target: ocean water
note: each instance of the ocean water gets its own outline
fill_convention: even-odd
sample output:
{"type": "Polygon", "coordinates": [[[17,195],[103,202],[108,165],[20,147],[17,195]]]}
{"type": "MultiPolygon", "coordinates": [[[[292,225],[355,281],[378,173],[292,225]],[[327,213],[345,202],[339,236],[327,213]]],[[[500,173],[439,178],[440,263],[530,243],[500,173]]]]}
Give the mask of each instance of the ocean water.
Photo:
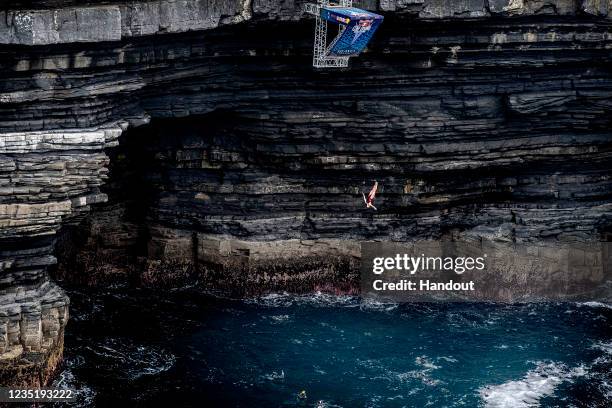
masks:
{"type": "Polygon", "coordinates": [[[363,302],[359,298],[318,294],[299,296],[277,293],[248,301],[225,299],[184,290],[161,293],[119,289],[103,292],[70,291],[72,316],[66,331],[66,364],[55,385],[79,390],[79,406],[108,406],[283,407],[612,407],[612,307],[599,303],[538,303],[511,305],[483,304],[383,304],[363,302]],[[306,398],[297,397],[303,389],[306,398]]]}

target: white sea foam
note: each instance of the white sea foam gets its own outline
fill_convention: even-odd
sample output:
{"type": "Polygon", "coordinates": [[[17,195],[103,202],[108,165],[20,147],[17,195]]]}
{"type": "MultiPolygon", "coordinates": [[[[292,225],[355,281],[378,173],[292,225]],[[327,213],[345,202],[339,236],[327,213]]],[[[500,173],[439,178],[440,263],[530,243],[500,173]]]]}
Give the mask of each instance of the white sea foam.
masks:
{"type": "Polygon", "coordinates": [[[273,293],[244,301],[248,303],[266,307],[279,307],[302,306],[314,306],[327,307],[331,306],[350,307],[355,307],[359,305],[359,297],[347,295],[337,295],[320,292],[309,294],[299,295],[284,292],[280,293],[273,293]]]}
{"type": "Polygon", "coordinates": [[[284,370],[279,371],[281,372],[274,371],[270,373],[262,375],[261,378],[268,381],[281,381],[285,379],[285,375],[284,370]]]}
{"type": "Polygon", "coordinates": [[[597,349],[603,351],[607,354],[612,355],[612,341],[608,342],[598,342],[592,345],[592,348],[597,349]]]}
{"type": "Polygon", "coordinates": [[[380,301],[367,298],[362,298],[352,295],[338,295],[321,292],[300,295],[283,292],[281,293],[273,293],[255,298],[245,300],[246,303],[273,308],[299,306],[330,307],[347,307],[351,308],[358,307],[362,310],[367,311],[376,311],[389,312],[398,308],[400,304],[393,302],[380,301]]]}
{"type": "MultiPolygon", "coordinates": [[[[90,386],[77,379],[71,368],[67,368],[60,372],[52,384],[52,388],[76,390],[76,401],[70,405],[77,408],[87,408],[95,406],[94,402],[96,393],[90,386]]],[[[52,406],[63,406],[63,404],[57,403],[52,406]]]]}
{"type": "Polygon", "coordinates": [[[415,357],[415,364],[420,367],[418,369],[400,373],[395,373],[396,379],[403,383],[409,382],[412,380],[418,380],[424,385],[434,387],[442,383],[442,381],[432,377],[432,372],[442,367],[434,364],[426,355],[415,357]]]}
{"type": "Polygon", "coordinates": [[[339,405],[337,405],[327,401],[323,400],[320,400],[315,403],[314,408],[343,408],[339,405]]]}
{"type": "Polygon", "coordinates": [[[392,311],[398,308],[399,304],[392,302],[384,302],[367,298],[366,298],[361,301],[360,308],[361,310],[372,311],[382,311],[387,312],[392,311]]]}
{"type": "Polygon", "coordinates": [[[291,320],[291,316],[286,314],[282,315],[279,315],[265,316],[262,318],[271,320],[272,324],[282,324],[290,321],[291,320]]]}
{"type": "Polygon", "coordinates": [[[498,385],[488,385],[478,390],[486,408],[521,408],[538,407],[540,399],[544,397],[553,395],[557,387],[563,382],[570,381],[576,377],[584,376],[587,372],[583,367],[569,368],[563,364],[552,362],[538,362],[535,368],[527,373],[522,379],[509,381],[498,385]]]}
{"type": "Polygon", "coordinates": [[[612,309],[612,304],[594,301],[590,301],[588,302],[584,302],[578,303],[578,305],[583,306],[585,306],[595,308],[599,308],[612,309]]]}
{"type": "Polygon", "coordinates": [[[92,343],[84,347],[106,361],[106,365],[114,368],[115,374],[119,377],[124,377],[131,380],[139,378],[143,376],[151,376],[156,375],[168,370],[174,365],[176,358],[173,354],[161,348],[151,345],[146,345],[137,344],[128,339],[120,338],[109,338],[97,343],[92,343]]]}
{"type": "Polygon", "coordinates": [[[415,358],[415,364],[419,365],[427,369],[433,370],[438,369],[441,367],[436,365],[426,356],[419,356],[415,358]]]}
{"type": "Polygon", "coordinates": [[[313,365],[313,368],[316,373],[320,375],[324,375],[328,373],[317,365],[313,365]]]}
{"type": "Polygon", "coordinates": [[[605,397],[609,399],[612,399],[612,384],[611,384],[606,381],[602,381],[599,387],[600,390],[605,397]]]}

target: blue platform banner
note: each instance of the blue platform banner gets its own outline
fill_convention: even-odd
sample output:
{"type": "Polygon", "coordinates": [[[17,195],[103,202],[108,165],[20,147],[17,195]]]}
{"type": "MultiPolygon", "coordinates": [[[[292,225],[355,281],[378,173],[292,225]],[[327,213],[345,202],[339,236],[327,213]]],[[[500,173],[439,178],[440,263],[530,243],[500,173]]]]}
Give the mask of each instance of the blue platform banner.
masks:
{"type": "Polygon", "coordinates": [[[375,32],[383,21],[383,16],[364,10],[356,8],[349,8],[331,7],[321,9],[321,18],[333,23],[345,26],[345,30],[330,44],[328,55],[333,56],[353,56],[358,54],[364,50],[375,32]]]}

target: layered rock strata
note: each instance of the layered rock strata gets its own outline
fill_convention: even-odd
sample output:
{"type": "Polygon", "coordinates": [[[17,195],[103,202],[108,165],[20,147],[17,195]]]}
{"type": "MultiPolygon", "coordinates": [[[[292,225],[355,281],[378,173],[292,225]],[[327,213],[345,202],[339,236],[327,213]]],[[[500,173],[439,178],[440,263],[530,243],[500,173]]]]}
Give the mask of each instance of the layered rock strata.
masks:
{"type": "MultiPolygon", "coordinates": [[[[60,357],[68,300],[59,287],[48,278],[47,268],[55,263],[54,238],[61,226],[73,225],[61,240],[59,275],[86,282],[126,275],[140,282],[174,282],[200,280],[211,286],[304,290],[320,288],[330,281],[347,292],[354,288],[359,242],[364,240],[471,239],[557,248],[578,244],[588,247],[609,239],[612,87],[610,2],[598,0],[464,0],[367,1],[360,5],[385,13],[385,22],[368,52],[353,61],[350,70],[314,71],[311,66],[312,22],[304,20],[300,1],[80,1],[15,1],[0,12],[0,220],[0,354],[9,367],[27,366],[43,382],[60,357]],[[365,212],[360,195],[376,178],[381,184],[378,213],[365,212]],[[112,178],[105,188],[110,154],[112,178]]],[[[601,252],[597,262],[602,266],[608,258],[601,252]]]]}
{"type": "Polygon", "coordinates": [[[62,289],[48,277],[47,268],[57,262],[54,253],[54,236],[63,223],[78,222],[89,210],[91,205],[106,200],[106,194],[100,192],[100,187],[107,175],[108,158],[104,153],[105,148],[115,145],[120,134],[127,127],[127,121],[93,129],[61,129],[44,131],[6,132],[0,134],[0,351],[0,365],[8,371],[0,370],[2,384],[19,386],[28,385],[43,386],[61,359],[63,344],[63,332],[68,316],[68,299],[62,289]]]}

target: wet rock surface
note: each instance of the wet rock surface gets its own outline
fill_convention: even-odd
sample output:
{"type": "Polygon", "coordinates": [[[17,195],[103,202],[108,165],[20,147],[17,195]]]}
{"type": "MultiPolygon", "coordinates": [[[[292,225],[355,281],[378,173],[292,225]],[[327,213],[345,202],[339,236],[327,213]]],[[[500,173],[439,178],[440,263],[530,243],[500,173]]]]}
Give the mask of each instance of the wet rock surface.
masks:
{"type": "Polygon", "coordinates": [[[69,301],[60,288],[49,280],[47,270],[60,257],[58,276],[87,284],[121,279],[153,284],[224,282],[224,288],[242,285],[306,291],[334,281],[342,291],[353,291],[360,240],[452,239],[482,237],[498,242],[555,245],[610,240],[611,88],[609,3],[602,1],[384,1],[363,5],[385,13],[385,22],[368,52],[351,62],[350,70],[317,72],[310,66],[312,22],[302,19],[301,2],[237,1],[58,2],[54,1],[15,2],[0,14],[0,200],[0,335],[0,353],[13,359],[59,349],[69,301]],[[377,213],[364,211],[361,197],[375,179],[381,184],[377,213]],[[64,226],[59,252],[54,252],[55,234],[64,226]]]}

